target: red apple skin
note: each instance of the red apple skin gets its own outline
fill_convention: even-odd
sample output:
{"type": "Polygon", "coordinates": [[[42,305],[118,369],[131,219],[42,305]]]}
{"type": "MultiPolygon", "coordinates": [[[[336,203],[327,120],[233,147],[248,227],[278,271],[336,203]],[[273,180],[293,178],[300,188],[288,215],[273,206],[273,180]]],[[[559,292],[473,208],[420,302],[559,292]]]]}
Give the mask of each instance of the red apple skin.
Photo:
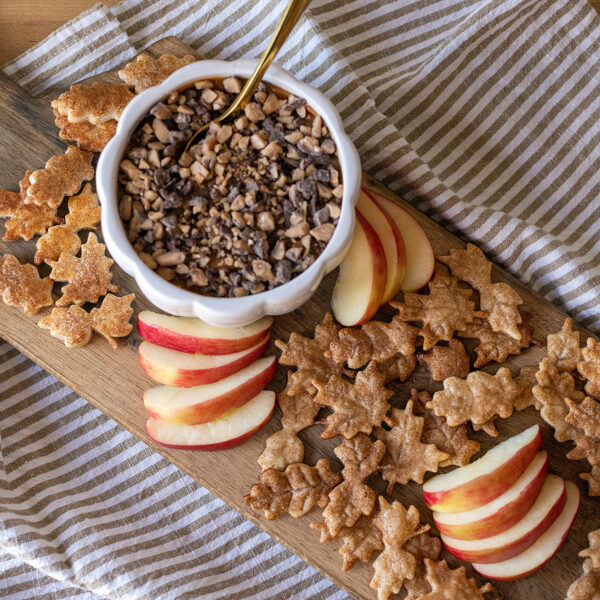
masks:
{"type": "Polygon", "coordinates": [[[275,375],[278,361],[273,360],[272,364],[258,375],[246,381],[241,385],[221,395],[204,402],[175,409],[174,408],[158,413],[149,408],[144,400],[144,406],[150,416],[168,423],[180,425],[194,425],[211,422],[229,410],[240,407],[250,400],[266,387],[275,375]]]}
{"type": "Polygon", "coordinates": [[[268,333],[264,338],[263,342],[254,350],[236,360],[216,368],[196,370],[168,369],[144,359],[141,349],[144,341],[138,349],[138,355],[141,367],[152,379],[161,384],[179,387],[190,387],[212,383],[233,374],[247,366],[262,356],[268,347],[270,337],[268,333]]]}
{"type": "Polygon", "coordinates": [[[363,216],[356,210],[356,219],[361,222],[374,257],[374,267],[375,273],[373,279],[373,284],[370,301],[363,316],[357,324],[359,325],[369,321],[382,304],[383,296],[387,279],[387,264],[383,247],[375,231],[363,216]]]}
{"type": "MultiPolygon", "coordinates": [[[[332,311],[336,320],[345,326],[350,326],[359,325],[370,320],[381,305],[387,279],[387,264],[383,247],[375,231],[364,217],[356,210],[356,227],[361,228],[364,233],[370,252],[371,272],[371,285],[368,302],[362,313],[351,321],[338,308],[336,304],[336,293],[341,289],[339,276],[332,297],[332,311]]],[[[341,264],[340,269],[344,268],[344,263],[341,264]]],[[[348,256],[344,260],[348,260],[348,256]]]]}
{"type": "MultiPolygon", "coordinates": [[[[546,560],[530,569],[513,576],[494,576],[482,573],[487,579],[498,581],[513,581],[525,578],[540,569],[551,560],[561,547],[565,540],[579,512],[580,504],[580,499],[579,497],[577,509],[571,520],[569,527],[564,532],[556,549],[553,554],[546,559],[546,560]]],[[[474,569],[478,572],[480,571],[474,565],[474,569]]]]}
{"type": "Polygon", "coordinates": [[[519,540],[493,550],[469,551],[463,551],[451,547],[444,543],[444,547],[452,554],[461,560],[468,562],[475,562],[481,564],[489,564],[504,561],[517,555],[529,548],[553,523],[565,506],[566,500],[566,491],[563,492],[559,499],[541,522],[531,531],[525,536],[519,540]]]}
{"type": "Polygon", "coordinates": [[[386,256],[387,270],[386,284],[381,303],[385,304],[399,293],[406,270],[406,254],[404,241],[396,223],[385,209],[377,204],[365,190],[361,190],[356,209],[358,213],[367,220],[379,238],[386,256]],[[385,229],[385,222],[389,227],[391,234],[385,229]],[[393,239],[383,239],[388,237],[393,239]]]}
{"type": "Polygon", "coordinates": [[[183,334],[152,324],[147,323],[138,318],[138,332],[142,338],[157,345],[187,353],[199,353],[209,355],[215,355],[230,354],[245,350],[256,344],[269,331],[270,326],[255,334],[243,338],[233,339],[223,339],[201,338],[183,334]]]}
{"type": "Polygon", "coordinates": [[[146,422],[146,431],[150,438],[161,446],[174,449],[204,451],[214,451],[232,448],[241,444],[250,438],[267,424],[272,415],[273,409],[271,411],[261,423],[251,430],[236,438],[213,444],[199,445],[173,445],[162,442],[153,437],[150,432],[148,427],[149,419],[146,422]]]}
{"type": "Polygon", "coordinates": [[[393,286],[386,290],[388,292],[381,301],[385,304],[394,298],[400,290],[403,282],[406,271],[406,250],[403,238],[396,223],[387,210],[381,205],[377,205],[386,218],[391,227],[395,237],[397,250],[398,270],[393,286]]]}
{"type": "Polygon", "coordinates": [[[435,265],[434,253],[427,235],[413,216],[405,209],[374,190],[362,188],[381,209],[387,211],[391,217],[396,223],[404,242],[406,258],[406,267],[405,276],[401,286],[402,292],[414,292],[423,288],[433,276],[435,265]]]}
{"type": "Polygon", "coordinates": [[[428,492],[424,490],[424,500],[428,507],[437,512],[460,512],[470,510],[483,505],[493,500],[502,494],[517,481],[534,458],[541,446],[541,434],[539,430],[536,437],[498,468],[491,472],[471,480],[450,490],[444,490],[437,492],[428,492]]]}
{"type": "Polygon", "coordinates": [[[437,522],[434,512],[434,521],[439,531],[455,539],[474,540],[493,536],[512,527],[528,512],[535,502],[544,483],[548,468],[548,460],[547,456],[544,465],[537,475],[513,502],[505,505],[497,513],[490,515],[485,519],[475,522],[458,525],[437,522]]]}

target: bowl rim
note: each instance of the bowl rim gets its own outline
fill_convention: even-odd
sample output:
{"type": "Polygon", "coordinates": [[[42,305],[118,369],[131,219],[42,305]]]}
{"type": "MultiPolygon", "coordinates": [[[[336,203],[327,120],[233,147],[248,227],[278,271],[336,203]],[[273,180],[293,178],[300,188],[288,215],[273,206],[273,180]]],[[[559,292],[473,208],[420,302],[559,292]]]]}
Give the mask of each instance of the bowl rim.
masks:
{"type": "Polygon", "coordinates": [[[125,149],[134,130],[153,105],[167,96],[171,91],[185,87],[198,80],[233,76],[248,77],[253,71],[259,59],[244,59],[235,61],[201,60],[187,65],[172,74],[163,82],[135,96],[125,108],[120,118],[115,136],[109,141],[99,158],[96,174],[96,185],[102,208],[101,220],[103,237],[110,253],[119,266],[134,278],[142,292],[151,303],[171,314],[199,317],[215,326],[240,326],[254,321],[265,315],[281,314],[293,310],[305,302],[314,292],[324,276],[338,266],[350,245],[355,223],[354,206],[358,197],[362,176],[359,156],[352,142],[345,132],[341,118],[331,101],[318,90],[298,80],[290,73],[278,65],[269,66],[263,80],[305,99],[326,124],[336,145],[343,184],[340,217],[331,240],[312,265],[288,282],[270,290],[237,298],[205,296],[179,287],[162,278],[142,261],[127,238],[126,231],[118,210],[117,177],[125,149]]]}

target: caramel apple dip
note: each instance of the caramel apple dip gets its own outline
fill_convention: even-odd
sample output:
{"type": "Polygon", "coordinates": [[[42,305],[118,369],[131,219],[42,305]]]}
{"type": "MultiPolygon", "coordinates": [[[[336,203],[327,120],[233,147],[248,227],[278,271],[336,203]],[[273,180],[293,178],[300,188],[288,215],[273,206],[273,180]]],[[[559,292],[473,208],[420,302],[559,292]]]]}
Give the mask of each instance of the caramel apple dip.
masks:
{"type": "Polygon", "coordinates": [[[119,211],[132,245],[145,264],[166,280],[200,294],[222,297],[238,297],[262,292],[286,283],[307,269],[319,256],[333,235],[341,210],[342,186],[335,145],[322,118],[311,111],[304,99],[282,94],[262,84],[244,109],[229,121],[219,124],[210,121],[225,110],[242,88],[243,82],[234,76],[221,80],[202,80],[183,90],[174,92],[151,108],[135,130],[120,166],[119,181],[119,211]],[[211,122],[204,138],[184,152],[187,143],[198,128],[211,122]]]}

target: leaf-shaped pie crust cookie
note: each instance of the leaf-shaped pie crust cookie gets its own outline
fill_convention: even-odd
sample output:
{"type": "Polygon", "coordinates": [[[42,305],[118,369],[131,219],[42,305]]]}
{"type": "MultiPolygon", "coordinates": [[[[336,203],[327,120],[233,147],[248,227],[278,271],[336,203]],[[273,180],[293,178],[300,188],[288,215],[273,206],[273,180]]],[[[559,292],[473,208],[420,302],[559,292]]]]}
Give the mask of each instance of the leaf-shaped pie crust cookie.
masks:
{"type": "Polygon", "coordinates": [[[26,315],[34,315],[42,308],[53,304],[52,292],[53,282],[49,277],[41,278],[37,268],[31,264],[21,264],[15,256],[10,254],[0,255],[0,297],[6,305],[22,307],[26,315]]]}
{"type": "Polygon", "coordinates": [[[329,493],[340,480],[340,476],[332,472],[327,459],[321,458],[314,467],[301,463],[290,464],[283,472],[271,468],[262,472],[260,482],[252,486],[250,493],[245,497],[245,501],[255,510],[264,510],[265,517],[269,520],[273,520],[287,513],[296,518],[305,514],[315,506],[325,507],[329,501],[329,493]]]}
{"type": "Polygon", "coordinates": [[[433,444],[441,451],[448,454],[448,458],[440,462],[441,467],[452,465],[461,466],[469,464],[471,457],[480,450],[480,444],[476,441],[469,439],[467,433],[467,428],[465,424],[453,427],[449,425],[444,417],[435,415],[431,409],[427,408],[427,403],[433,399],[427,391],[417,391],[414,387],[411,391],[411,399],[414,403],[413,408],[415,414],[424,418],[423,430],[421,436],[421,441],[428,444],[433,444]]]}
{"type": "Polygon", "coordinates": [[[62,253],[76,255],[81,246],[81,241],[77,233],[84,229],[95,229],[100,221],[101,208],[98,203],[97,195],[91,191],[91,185],[87,184],[79,195],[71,197],[68,202],[69,213],[67,214],[65,224],[52,227],[36,241],[37,250],[34,259],[35,264],[40,264],[46,260],[57,260],[62,253]]]}
{"type": "Polygon", "coordinates": [[[23,202],[30,183],[29,178],[31,172],[27,171],[23,180],[19,183],[20,193],[0,190],[0,217],[10,217],[5,223],[5,230],[4,241],[13,241],[19,239],[29,240],[34,236],[46,233],[47,229],[63,220],[56,216],[56,208],[52,208],[47,205],[39,206],[23,202]]]}
{"type": "Polygon", "coordinates": [[[444,380],[444,390],[435,393],[431,402],[426,407],[432,409],[437,416],[444,416],[450,426],[456,426],[471,420],[474,426],[480,426],[488,435],[497,436],[498,433],[493,424],[493,420],[496,416],[507,418],[512,414],[514,401],[522,390],[512,379],[510,372],[507,368],[501,367],[494,376],[482,371],[475,371],[469,374],[466,379],[452,377],[444,380]]]}
{"type": "Polygon", "coordinates": [[[431,586],[432,591],[422,597],[421,600],[484,600],[484,594],[492,591],[492,587],[489,582],[479,588],[474,579],[467,577],[465,567],[463,566],[453,570],[449,568],[445,560],[437,562],[425,558],[426,574],[426,581],[431,586]]]}
{"type": "Polygon", "coordinates": [[[263,471],[270,468],[283,470],[290,464],[303,462],[304,456],[304,446],[297,433],[313,424],[315,417],[319,410],[319,406],[313,401],[315,395],[308,392],[302,392],[290,397],[285,388],[277,397],[278,404],[282,411],[281,424],[282,428],[271,435],[267,438],[265,449],[258,458],[258,462],[263,471]]]}
{"type": "Polygon", "coordinates": [[[71,196],[77,192],[83,182],[91,180],[94,176],[94,170],[91,163],[94,154],[82,150],[74,146],[69,146],[64,154],[55,156],[48,160],[44,169],[37,170],[30,174],[29,178],[30,184],[23,199],[26,204],[33,204],[41,206],[46,205],[54,209],[60,205],[65,196],[71,196]]]}
{"type": "Polygon", "coordinates": [[[323,517],[332,538],[337,538],[344,528],[352,527],[362,515],[370,515],[375,505],[375,491],[363,482],[376,471],[385,452],[385,445],[380,441],[373,442],[367,435],[360,433],[350,440],[346,440],[333,450],[344,465],[342,473],[344,480],[329,493],[330,500],[323,513],[323,517]]]}
{"type": "Polygon", "coordinates": [[[582,360],[577,363],[577,370],[587,381],[585,387],[586,393],[600,400],[600,344],[590,337],[587,341],[587,345],[581,350],[582,360]]]}
{"type": "Polygon", "coordinates": [[[423,323],[419,333],[423,338],[423,349],[428,350],[432,348],[441,340],[449,341],[456,331],[462,330],[480,314],[474,311],[474,303],[469,299],[473,292],[467,289],[459,288],[457,278],[445,276],[438,272],[429,283],[429,294],[423,294],[409,293],[405,294],[404,302],[390,302],[391,306],[399,311],[397,318],[404,321],[418,322],[423,323]]]}
{"type": "Polygon", "coordinates": [[[115,337],[124,337],[131,333],[133,326],[129,321],[133,313],[131,304],[135,297],[134,293],[118,298],[109,293],[104,299],[100,308],[95,308],[89,313],[80,307],[74,305],[67,308],[55,307],[50,314],[43,318],[38,323],[39,327],[50,330],[51,335],[61,340],[67,347],[78,347],[86,345],[91,339],[94,331],[102,335],[115,350],[118,346],[115,337]]]}
{"type": "Polygon", "coordinates": [[[449,458],[449,454],[441,451],[433,444],[424,444],[421,439],[424,423],[423,417],[417,416],[413,413],[413,400],[410,399],[404,410],[392,408],[390,419],[391,429],[388,430],[380,427],[375,428],[374,435],[385,443],[387,451],[382,476],[388,483],[387,493],[391,494],[396,483],[403,485],[412,480],[422,484],[425,471],[437,472],[440,463],[449,458]]]}
{"type": "Polygon", "coordinates": [[[406,356],[414,354],[418,329],[395,317],[389,323],[381,321],[370,321],[358,328],[343,328],[338,333],[338,338],[332,341],[330,347],[331,356],[337,363],[346,363],[349,368],[360,368],[372,361],[383,363],[399,354],[406,356]]]}
{"type": "Polygon", "coordinates": [[[569,411],[566,401],[567,397],[575,402],[581,402],[584,398],[584,394],[575,389],[573,377],[568,372],[561,372],[545,357],[541,363],[536,374],[537,384],[533,387],[532,392],[543,419],[554,428],[554,436],[557,441],[562,442],[569,440],[574,440],[582,434],[579,428],[566,422],[565,418],[569,411]]]}
{"type": "Polygon", "coordinates": [[[89,122],[94,125],[113,120],[118,121],[125,107],[134,96],[125,84],[115,85],[97,82],[90,85],[78,84],[71,85],[70,89],[51,102],[51,106],[61,115],[65,116],[69,123],[89,122]]]}
{"type": "Polygon", "coordinates": [[[330,313],[326,313],[321,323],[316,326],[313,339],[309,338],[292,331],[288,343],[276,339],[275,344],[282,352],[278,363],[287,366],[293,366],[298,369],[289,375],[287,390],[288,395],[292,396],[304,391],[312,393],[317,392],[312,381],[317,380],[321,382],[327,382],[332,375],[341,375],[348,372],[343,365],[336,362],[331,358],[327,356],[331,342],[336,338],[341,327],[334,322],[330,313]]]}
{"type": "Polygon", "coordinates": [[[359,431],[369,435],[373,428],[388,420],[385,415],[389,409],[388,399],[393,395],[392,391],[384,387],[385,375],[380,373],[375,362],[371,362],[366,369],[357,373],[354,383],[337,375],[331,376],[325,385],[314,380],[313,384],[318,392],[314,399],[317,404],[327,406],[333,409],[333,413],[326,418],[326,426],[322,433],[322,438],[326,439],[340,435],[348,439],[353,438],[359,431]]]}
{"type": "MultiPolygon", "coordinates": [[[[374,562],[374,574],[370,583],[371,588],[377,590],[378,600],[387,600],[392,595],[400,592],[405,581],[413,578],[417,567],[417,560],[415,556],[404,548],[407,541],[417,534],[420,518],[419,512],[414,506],[410,506],[408,510],[399,502],[388,503],[383,496],[379,496],[379,511],[373,522],[381,530],[384,545],[384,549],[374,562]]],[[[427,529],[419,528],[420,533],[427,529]]]]}
{"type": "Polygon", "coordinates": [[[186,55],[181,58],[168,54],[162,55],[157,58],[153,58],[147,54],[139,54],[135,60],[125,65],[125,67],[118,72],[120,79],[130,86],[134,86],[136,94],[163,82],[167,77],[180,68],[197,60],[193,55],[186,55]]]}
{"type": "Polygon", "coordinates": [[[87,242],[81,246],[81,257],[76,257],[70,254],[62,253],[58,260],[48,260],[47,262],[52,268],[50,278],[55,281],[68,282],[62,289],[62,295],[56,303],[57,306],[66,306],[70,304],[81,305],[87,302],[96,303],[100,297],[110,292],[115,292],[119,291],[119,286],[112,283],[111,265],[115,262],[105,256],[105,245],[98,242],[97,238],[94,233],[89,233],[87,242]]]}

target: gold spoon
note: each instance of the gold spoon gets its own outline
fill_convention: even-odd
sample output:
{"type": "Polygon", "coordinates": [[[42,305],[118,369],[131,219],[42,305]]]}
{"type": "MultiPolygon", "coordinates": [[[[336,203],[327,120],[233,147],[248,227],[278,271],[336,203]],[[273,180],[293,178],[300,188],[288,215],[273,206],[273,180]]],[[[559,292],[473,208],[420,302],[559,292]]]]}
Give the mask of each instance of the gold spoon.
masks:
{"type": "MultiPolygon", "coordinates": [[[[281,20],[268,46],[263,53],[257,67],[248,79],[240,92],[227,110],[215,118],[211,122],[221,122],[236,112],[243,109],[254,93],[264,74],[274,59],[281,47],[296,24],[299,18],[309,4],[311,0],[290,0],[285,10],[281,20]]],[[[199,128],[187,143],[185,150],[186,153],[197,138],[209,128],[210,122],[199,128]]]]}

